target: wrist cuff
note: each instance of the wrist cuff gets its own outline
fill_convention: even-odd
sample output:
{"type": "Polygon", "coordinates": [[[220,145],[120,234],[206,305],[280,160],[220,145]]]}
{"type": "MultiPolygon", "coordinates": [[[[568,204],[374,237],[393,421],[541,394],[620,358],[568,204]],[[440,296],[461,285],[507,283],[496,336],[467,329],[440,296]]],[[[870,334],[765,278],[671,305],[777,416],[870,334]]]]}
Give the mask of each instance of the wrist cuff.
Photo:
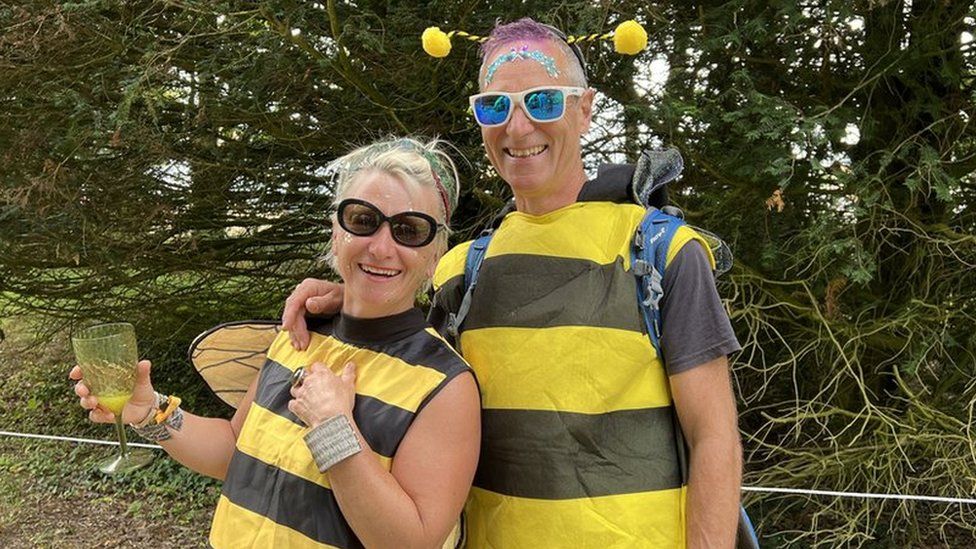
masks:
{"type": "Polygon", "coordinates": [[[359,440],[346,415],[341,414],[326,420],[308,432],[304,437],[306,443],[320,472],[325,472],[334,465],[362,451],[359,440]]]}

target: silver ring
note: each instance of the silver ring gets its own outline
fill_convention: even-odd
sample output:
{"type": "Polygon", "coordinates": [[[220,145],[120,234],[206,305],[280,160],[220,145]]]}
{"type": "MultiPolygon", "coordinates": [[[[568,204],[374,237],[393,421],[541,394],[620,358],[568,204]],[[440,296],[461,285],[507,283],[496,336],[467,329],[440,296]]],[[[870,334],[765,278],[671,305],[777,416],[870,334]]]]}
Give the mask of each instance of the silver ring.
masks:
{"type": "Polygon", "coordinates": [[[291,377],[291,383],[292,387],[296,387],[301,386],[302,383],[307,374],[307,370],[303,367],[299,367],[294,372],[291,377]]]}

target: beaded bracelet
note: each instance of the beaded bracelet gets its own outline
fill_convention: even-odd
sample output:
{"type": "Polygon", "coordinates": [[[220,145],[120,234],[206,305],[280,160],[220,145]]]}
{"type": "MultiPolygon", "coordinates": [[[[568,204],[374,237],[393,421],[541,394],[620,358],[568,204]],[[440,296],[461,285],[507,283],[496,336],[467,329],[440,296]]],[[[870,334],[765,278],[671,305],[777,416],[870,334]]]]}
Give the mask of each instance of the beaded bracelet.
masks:
{"type": "Polygon", "coordinates": [[[183,412],[180,406],[181,399],[174,396],[166,397],[156,392],[156,405],[142,421],[131,426],[138,435],[152,442],[166,441],[172,437],[171,431],[180,431],[182,427],[184,418],[183,412]]]}
{"type": "Polygon", "coordinates": [[[159,411],[161,406],[166,402],[166,397],[158,392],[154,392],[155,398],[153,405],[142,420],[138,422],[128,424],[134,428],[144,428],[152,424],[156,423],[155,418],[156,415],[159,411]]]}

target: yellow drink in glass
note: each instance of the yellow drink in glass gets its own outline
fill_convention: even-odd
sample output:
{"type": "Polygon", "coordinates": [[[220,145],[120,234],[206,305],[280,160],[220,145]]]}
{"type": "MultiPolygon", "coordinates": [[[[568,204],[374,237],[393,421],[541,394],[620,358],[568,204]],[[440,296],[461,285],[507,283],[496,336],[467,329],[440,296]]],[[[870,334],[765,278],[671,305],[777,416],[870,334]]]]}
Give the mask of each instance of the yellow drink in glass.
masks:
{"type": "Polygon", "coordinates": [[[136,338],[133,325],[126,323],[114,323],[94,326],[81,330],[72,336],[72,343],[78,364],[82,371],[83,381],[102,406],[115,414],[116,429],[120,444],[119,455],[101,464],[98,469],[106,474],[112,475],[125,473],[146,465],[151,461],[153,454],[146,450],[132,450],[128,448],[122,416],[123,409],[130,398],[135,383],[138,358],[136,338]]]}
{"type": "Polygon", "coordinates": [[[125,393],[127,394],[99,395],[97,398],[100,405],[111,411],[117,416],[121,415],[125,405],[131,397],[131,393],[125,393]]]}

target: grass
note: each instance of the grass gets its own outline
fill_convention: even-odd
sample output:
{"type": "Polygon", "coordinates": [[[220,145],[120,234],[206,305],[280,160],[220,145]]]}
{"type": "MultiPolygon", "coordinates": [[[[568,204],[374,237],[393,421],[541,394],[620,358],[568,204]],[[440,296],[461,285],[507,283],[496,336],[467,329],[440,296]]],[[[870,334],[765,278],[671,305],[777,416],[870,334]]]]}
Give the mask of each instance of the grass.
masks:
{"type": "MultiPolygon", "coordinates": [[[[182,467],[161,451],[149,467],[118,478],[105,477],[96,470],[96,463],[116,450],[114,446],[0,437],[0,547],[68,547],[158,545],[205,547],[211,514],[219,493],[219,483],[182,467]]],[[[66,376],[73,361],[65,340],[34,346],[27,321],[7,321],[0,325],[7,338],[0,345],[0,430],[107,440],[115,440],[113,426],[91,424],[72,391],[72,383],[66,376]]]]}

